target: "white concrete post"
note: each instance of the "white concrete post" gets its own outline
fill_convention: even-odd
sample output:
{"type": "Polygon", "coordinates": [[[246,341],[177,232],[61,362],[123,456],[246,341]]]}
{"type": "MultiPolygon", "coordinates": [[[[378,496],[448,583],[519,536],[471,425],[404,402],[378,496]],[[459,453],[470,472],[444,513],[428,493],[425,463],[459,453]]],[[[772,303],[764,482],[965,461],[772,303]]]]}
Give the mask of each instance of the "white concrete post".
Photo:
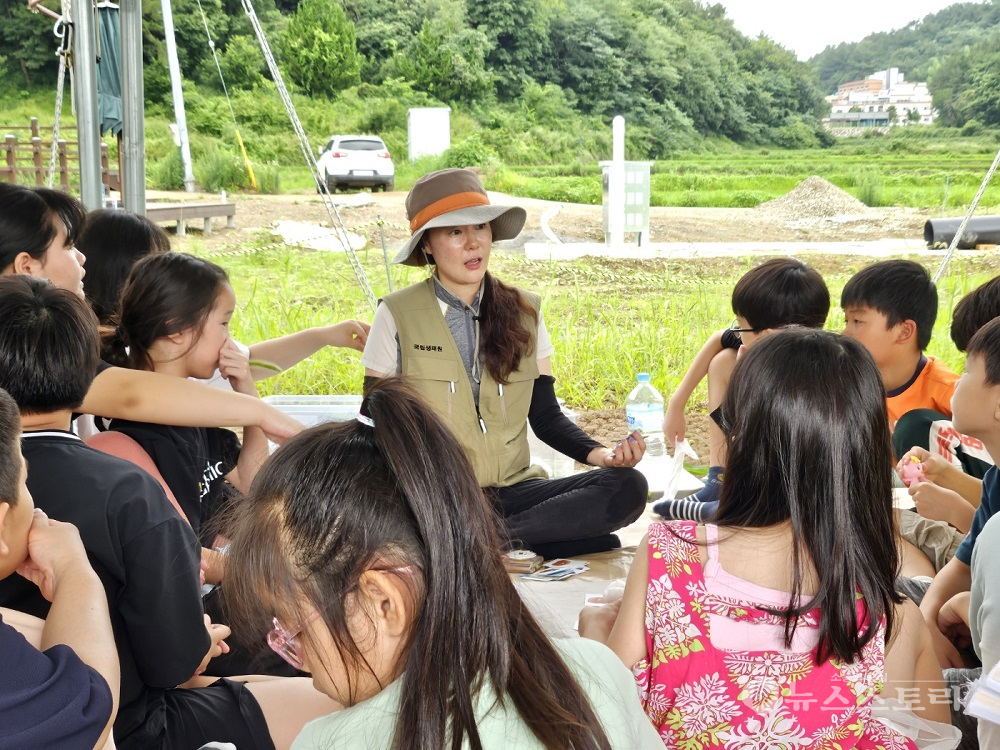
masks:
{"type": "Polygon", "coordinates": [[[609,220],[608,227],[609,231],[610,247],[618,249],[624,246],[625,214],[625,150],[624,146],[625,122],[623,116],[616,116],[612,123],[613,150],[609,174],[609,220]]]}

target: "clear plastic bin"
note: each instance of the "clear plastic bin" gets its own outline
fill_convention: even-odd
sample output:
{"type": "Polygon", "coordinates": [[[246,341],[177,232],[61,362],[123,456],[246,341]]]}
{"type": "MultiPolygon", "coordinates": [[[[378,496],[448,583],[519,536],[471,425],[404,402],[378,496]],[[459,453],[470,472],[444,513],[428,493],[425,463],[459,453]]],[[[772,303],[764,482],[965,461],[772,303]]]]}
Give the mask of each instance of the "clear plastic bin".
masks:
{"type": "Polygon", "coordinates": [[[306,428],[330,421],[345,421],[356,417],[362,402],[362,396],[358,395],[296,396],[283,396],[266,396],[263,401],[301,422],[306,428]]]}
{"type": "MultiPolygon", "coordinates": [[[[362,402],[362,396],[355,395],[301,396],[282,396],[266,396],[263,401],[301,422],[306,428],[330,421],[345,421],[356,417],[362,402]]],[[[568,476],[574,473],[574,461],[551,448],[536,437],[529,427],[528,434],[531,463],[542,466],[552,479],[568,476]]],[[[563,407],[563,412],[572,422],[576,423],[577,413],[563,407]]]]}

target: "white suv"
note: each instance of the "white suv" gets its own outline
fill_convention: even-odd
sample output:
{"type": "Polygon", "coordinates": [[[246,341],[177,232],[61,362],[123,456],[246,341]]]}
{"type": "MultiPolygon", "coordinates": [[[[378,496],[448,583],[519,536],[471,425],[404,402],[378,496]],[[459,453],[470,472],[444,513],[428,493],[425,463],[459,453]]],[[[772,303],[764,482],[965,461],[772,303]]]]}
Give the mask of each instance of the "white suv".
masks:
{"type": "Polygon", "coordinates": [[[360,186],[381,187],[383,191],[394,189],[394,166],[389,153],[383,141],[375,136],[351,136],[338,135],[332,136],[317,161],[321,179],[326,181],[317,187],[332,192],[343,188],[360,186]]]}

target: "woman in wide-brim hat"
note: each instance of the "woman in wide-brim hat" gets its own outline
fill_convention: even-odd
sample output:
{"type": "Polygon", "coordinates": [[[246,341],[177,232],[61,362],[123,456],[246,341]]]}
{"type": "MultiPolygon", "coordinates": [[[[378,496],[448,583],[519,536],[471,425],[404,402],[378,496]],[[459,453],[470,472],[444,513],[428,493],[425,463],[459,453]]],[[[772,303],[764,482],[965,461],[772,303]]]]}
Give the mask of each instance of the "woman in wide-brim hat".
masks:
{"type": "Polygon", "coordinates": [[[476,173],[462,169],[445,169],[426,175],[416,182],[405,200],[412,234],[393,262],[433,268],[428,279],[386,296],[377,310],[362,359],[367,378],[402,375],[441,413],[463,446],[481,485],[505,520],[510,542],[527,546],[547,557],[563,557],[614,548],[620,544],[613,532],[637,519],[645,506],[647,483],[635,467],[646,447],[638,432],[609,449],[591,438],[563,415],[555,396],[551,365],[553,348],[542,319],[538,295],[506,285],[487,271],[493,241],[516,238],[527,219],[524,208],[492,205],[476,173]],[[526,430],[529,422],[536,436],[556,450],[600,470],[549,480],[541,467],[531,465],[526,430]]]}

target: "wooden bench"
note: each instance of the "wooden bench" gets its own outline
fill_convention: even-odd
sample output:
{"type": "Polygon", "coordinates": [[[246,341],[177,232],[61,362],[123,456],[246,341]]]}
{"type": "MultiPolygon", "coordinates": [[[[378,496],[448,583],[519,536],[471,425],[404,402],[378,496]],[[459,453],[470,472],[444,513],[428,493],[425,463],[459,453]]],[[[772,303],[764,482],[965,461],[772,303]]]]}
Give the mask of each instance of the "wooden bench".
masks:
{"type": "Polygon", "coordinates": [[[234,218],[237,207],[232,203],[147,203],[146,215],[150,220],[157,222],[176,221],[176,235],[181,236],[186,236],[186,221],[198,219],[203,219],[203,234],[211,234],[211,217],[227,217],[227,228],[234,228],[234,218]]]}

